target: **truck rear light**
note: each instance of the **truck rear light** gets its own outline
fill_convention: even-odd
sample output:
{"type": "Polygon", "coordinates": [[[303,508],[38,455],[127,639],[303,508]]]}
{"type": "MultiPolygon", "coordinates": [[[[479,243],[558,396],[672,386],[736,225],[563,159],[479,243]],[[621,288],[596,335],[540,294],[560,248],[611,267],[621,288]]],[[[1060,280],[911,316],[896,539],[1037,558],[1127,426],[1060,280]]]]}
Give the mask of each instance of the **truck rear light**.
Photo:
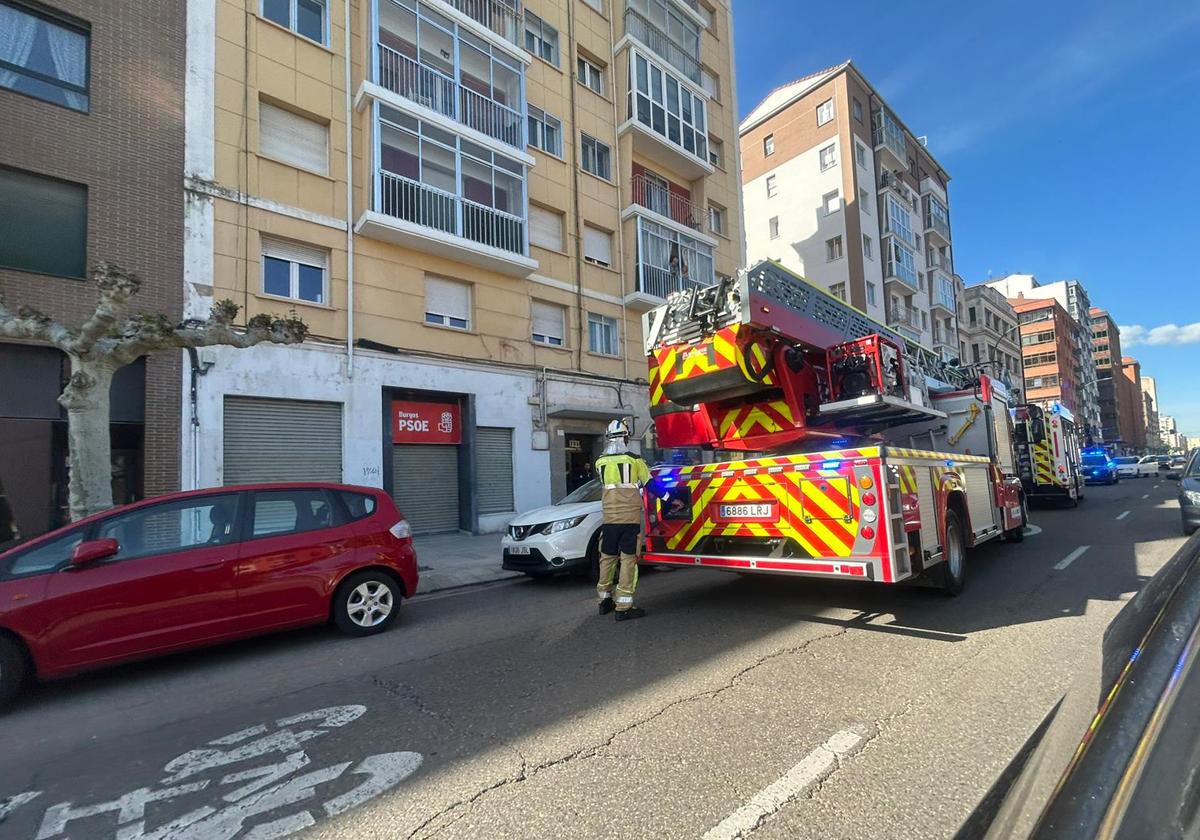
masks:
{"type": "Polygon", "coordinates": [[[877,520],[877,515],[873,509],[866,509],[862,511],[861,516],[862,520],[867,523],[873,523],[877,520]]]}
{"type": "Polygon", "coordinates": [[[873,479],[869,476],[861,476],[858,482],[860,487],[864,490],[871,490],[874,486],[873,479]]]}
{"type": "Polygon", "coordinates": [[[398,539],[410,539],[412,535],[411,525],[404,519],[402,518],[389,528],[389,532],[398,539]]]}
{"type": "Polygon", "coordinates": [[[861,500],[863,505],[868,506],[874,506],[877,500],[875,495],[871,493],[867,493],[863,495],[861,500]]]}
{"type": "Polygon", "coordinates": [[[861,536],[865,539],[869,540],[875,538],[875,531],[871,526],[866,526],[861,529],[861,536]]]}

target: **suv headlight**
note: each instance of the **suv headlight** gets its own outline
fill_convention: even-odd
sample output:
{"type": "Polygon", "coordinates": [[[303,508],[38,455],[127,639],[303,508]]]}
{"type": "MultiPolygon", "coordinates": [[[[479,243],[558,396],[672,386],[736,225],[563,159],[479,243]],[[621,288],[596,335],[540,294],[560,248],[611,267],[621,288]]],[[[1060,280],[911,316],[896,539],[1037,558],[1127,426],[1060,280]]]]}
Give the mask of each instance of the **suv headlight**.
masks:
{"type": "Polygon", "coordinates": [[[570,518],[558,520],[547,524],[541,529],[544,534],[552,534],[571,529],[580,525],[587,516],[582,515],[570,518]]]}
{"type": "Polygon", "coordinates": [[[1200,506],[1200,491],[1187,490],[1183,490],[1182,494],[1188,505],[1200,506]]]}

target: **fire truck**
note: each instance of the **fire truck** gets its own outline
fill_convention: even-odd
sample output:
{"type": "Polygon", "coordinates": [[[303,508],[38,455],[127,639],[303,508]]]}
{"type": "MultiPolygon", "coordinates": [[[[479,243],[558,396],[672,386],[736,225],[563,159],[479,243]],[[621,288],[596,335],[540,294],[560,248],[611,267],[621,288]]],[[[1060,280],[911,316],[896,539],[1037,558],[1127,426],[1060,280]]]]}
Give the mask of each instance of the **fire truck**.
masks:
{"type": "Polygon", "coordinates": [[[659,448],[698,447],[732,455],[714,463],[656,467],[646,505],[644,562],[652,564],[896,583],[920,578],[954,595],[964,587],[966,550],[993,539],[1022,540],[1027,515],[1022,486],[1015,474],[1008,392],[1003,384],[975,370],[958,368],[775,263],[766,261],[716,285],[678,292],[643,317],[649,371],[650,407],[659,448]]]}
{"type": "Polygon", "coordinates": [[[1019,475],[1025,496],[1032,502],[1043,501],[1056,501],[1075,507],[1084,497],[1085,482],[1081,464],[1081,444],[1079,431],[1072,413],[1059,403],[1053,403],[1047,409],[1033,403],[1014,406],[1011,410],[1014,422],[1015,444],[1019,475]]]}

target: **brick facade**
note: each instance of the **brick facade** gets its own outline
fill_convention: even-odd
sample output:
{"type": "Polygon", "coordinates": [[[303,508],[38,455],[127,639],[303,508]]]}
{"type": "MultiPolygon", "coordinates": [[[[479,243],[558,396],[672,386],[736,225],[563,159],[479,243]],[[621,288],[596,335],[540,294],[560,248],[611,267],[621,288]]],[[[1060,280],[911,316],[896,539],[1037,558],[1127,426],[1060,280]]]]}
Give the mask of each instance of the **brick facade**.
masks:
{"type": "MultiPolygon", "coordinates": [[[[92,3],[81,0],[55,0],[46,9],[79,19],[90,27],[90,111],[84,114],[0,87],[0,164],[87,185],[87,259],[114,261],[143,277],[143,289],[135,301],[138,308],[179,318],[182,306],[183,160],[183,98],[185,55],[185,4],[137,0],[120,3],[92,3]]],[[[148,359],[145,391],[144,490],[148,496],[179,488],[181,369],[180,353],[166,353],[148,359]]],[[[77,324],[92,311],[96,295],[85,281],[0,269],[0,287],[11,307],[29,303],[58,319],[77,324]]]]}

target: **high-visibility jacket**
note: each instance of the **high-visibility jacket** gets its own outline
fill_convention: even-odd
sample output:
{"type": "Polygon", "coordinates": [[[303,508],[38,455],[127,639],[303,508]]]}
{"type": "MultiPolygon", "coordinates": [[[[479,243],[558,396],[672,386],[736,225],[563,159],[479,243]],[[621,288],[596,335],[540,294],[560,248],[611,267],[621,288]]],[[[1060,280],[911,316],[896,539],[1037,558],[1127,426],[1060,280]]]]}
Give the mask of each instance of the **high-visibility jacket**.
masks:
{"type": "Polygon", "coordinates": [[[643,514],[641,488],[649,482],[650,476],[648,465],[638,456],[627,453],[600,456],[595,463],[597,474],[603,485],[602,506],[604,524],[636,524],[642,522],[643,514]]]}

